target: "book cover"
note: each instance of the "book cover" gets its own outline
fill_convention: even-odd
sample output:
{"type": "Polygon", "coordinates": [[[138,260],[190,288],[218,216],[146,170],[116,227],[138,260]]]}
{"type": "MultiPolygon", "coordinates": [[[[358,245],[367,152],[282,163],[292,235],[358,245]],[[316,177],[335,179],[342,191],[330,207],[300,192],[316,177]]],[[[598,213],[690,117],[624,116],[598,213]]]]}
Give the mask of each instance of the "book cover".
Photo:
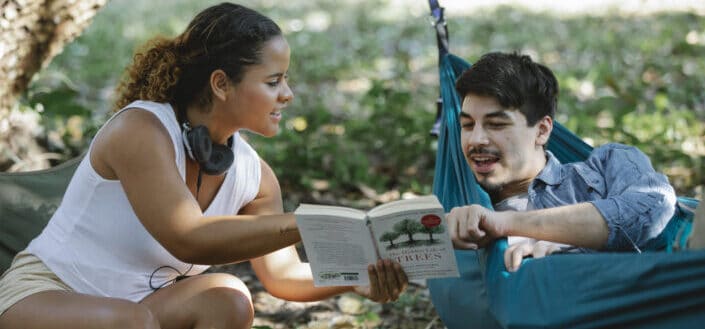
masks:
{"type": "Polygon", "coordinates": [[[435,196],[428,196],[411,199],[395,201],[375,207],[367,213],[363,211],[345,207],[302,204],[295,212],[297,223],[313,274],[315,286],[355,285],[366,285],[370,283],[366,267],[381,258],[395,260],[401,264],[410,280],[421,280],[431,278],[459,276],[456,262],[442,206],[435,196]]]}
{"type": "Polygon", "coordinates": [[[405,200],[413,203],[403,207],[396,208],[392,211],[382,213],[371,211],[369,215],[369,221],[373,235],[376,241],[379,257],[394,260],[401,264],[410,280],[418,280],[445,277],[455,277],[459,276],[451,239],[449,235],[444,212],[442,207],[435,197],[424,197],[424,198],[405,200]]]}

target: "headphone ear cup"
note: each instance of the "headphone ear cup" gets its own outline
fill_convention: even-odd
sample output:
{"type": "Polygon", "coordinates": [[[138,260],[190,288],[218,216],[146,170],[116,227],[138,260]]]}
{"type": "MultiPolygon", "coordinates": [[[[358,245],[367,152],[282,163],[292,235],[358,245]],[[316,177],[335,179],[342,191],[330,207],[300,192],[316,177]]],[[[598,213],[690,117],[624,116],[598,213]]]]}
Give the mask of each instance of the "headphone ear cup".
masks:
{"type": "Polygon", "coordinates": [[[201,164],[203,172],[209,175],[220,175],[226,171],[230,167],[234,161],[234,155],[230,147],[223,145],[212,145],[212,151],[210,157],[208,161],[201,164]]]}
{"type": "Polygon", "coordinates": [[[193,154],[194,160],[201,164],[208,162],[211,157],[212,151],[212,142],[208,130],[205,126],[198,126],[191,129],[187,134],[187,141],[191,148],[193,154]]]}

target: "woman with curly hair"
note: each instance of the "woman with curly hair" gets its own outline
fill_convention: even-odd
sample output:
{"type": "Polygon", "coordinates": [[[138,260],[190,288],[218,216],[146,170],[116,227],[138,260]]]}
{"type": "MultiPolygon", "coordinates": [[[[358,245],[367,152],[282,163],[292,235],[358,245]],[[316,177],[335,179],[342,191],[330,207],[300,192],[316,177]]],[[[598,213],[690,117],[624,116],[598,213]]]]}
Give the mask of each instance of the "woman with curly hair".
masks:
{"type": "Polygon", "coordinates": [[[119,89],[116,114],[100,129],[73,177],[62,202],[46,228],[16,259],[0,281],[0,328],[250,328],[254,315],[251,295],[242,281],[233,275],[221,273],[200,274],[211,265],[250,261],[263,286],[273,295],[287,300],[312,301],[351,291],[381,303],[396,299],[408,282],[398,263],[387,260],[369,265],[370,286],[313,288],[310,267],[300,262],[293,246],[300,238],[293,214],[283,212],[281,191],[273,171],[238,133],[243,129],[268,137],[277,134],[283,111],[294,96],[286,80],[291,51],[280,29],[272,20],[246,7],[225,2],[200,12],[182,34],[173,39],[157,39],[136,55],[119,89]]]}

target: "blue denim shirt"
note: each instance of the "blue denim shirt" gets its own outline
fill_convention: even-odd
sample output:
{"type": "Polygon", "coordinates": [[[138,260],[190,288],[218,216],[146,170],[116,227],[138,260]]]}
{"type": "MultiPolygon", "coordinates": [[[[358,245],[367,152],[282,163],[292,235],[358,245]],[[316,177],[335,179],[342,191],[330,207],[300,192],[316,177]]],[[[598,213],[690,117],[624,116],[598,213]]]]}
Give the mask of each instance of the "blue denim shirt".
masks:
{"type": "Polygon", "coordinates": [[[548,150],[546,165],[529,187],[529,202],[537,209],[548,208],[585,202],[591,202],[606,220],[609,230],[608,240],[604,250],[613,251],[635,250],[634,246],[643,247],[650,239],[654,238],[663,230],[675,211],[676,197],[675,192],[665,176],[654,170],[647,156],[634,147],[612,143],[594,149],[589,158],[583,162],[561,164],[548,150]]]}

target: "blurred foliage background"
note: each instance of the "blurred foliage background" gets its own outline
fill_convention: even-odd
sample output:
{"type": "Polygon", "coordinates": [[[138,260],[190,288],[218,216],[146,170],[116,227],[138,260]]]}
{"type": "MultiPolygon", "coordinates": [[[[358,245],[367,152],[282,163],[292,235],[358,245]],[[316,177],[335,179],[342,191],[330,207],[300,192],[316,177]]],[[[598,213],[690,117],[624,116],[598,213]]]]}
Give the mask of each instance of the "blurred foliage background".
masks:
{"type": "MultiPolygon", "coordinates": [[[[296,0],[284,1],[240,1],[272,17],[283,29],[292,49],[290,76],[296,99],[286,112],[281,134],[271,140],[249,135],[251,143],[278,174],[289,210],[302,201],[345,204],[363,207],[401,197],[405,193],[422,194],[431,193],[436,140],[428,133],[435,120],[438,86],[436,37],[429,23],[427,1],[378,0],[296,0]]],[[[705,176],[705,17],[694,13],[680,12],[644,15],[595,15],[561,16],[505,6],[471,12],[446,12],[452,52],[472,62],[487,51],[520,51],[554,70],[562,89],[557,119],[594,146],[613,141],[635,145],[650,156],[656,169],[667,174],[681,195],[701,197],[705,176]]],[[[27,138],[35,139],[40,147],[32,154],[55,164],[82,153],[112,109],[113,90],[136,47],[157,34],[175,36],[197,12],[216,1],[172,0],[111,0],[96,16],[91,26],[35,77],[18,110],[8,119],[23,122],[27,138]]],[[[6,154],[0,170],[27,171],[29,160],[6,154]]]]}

